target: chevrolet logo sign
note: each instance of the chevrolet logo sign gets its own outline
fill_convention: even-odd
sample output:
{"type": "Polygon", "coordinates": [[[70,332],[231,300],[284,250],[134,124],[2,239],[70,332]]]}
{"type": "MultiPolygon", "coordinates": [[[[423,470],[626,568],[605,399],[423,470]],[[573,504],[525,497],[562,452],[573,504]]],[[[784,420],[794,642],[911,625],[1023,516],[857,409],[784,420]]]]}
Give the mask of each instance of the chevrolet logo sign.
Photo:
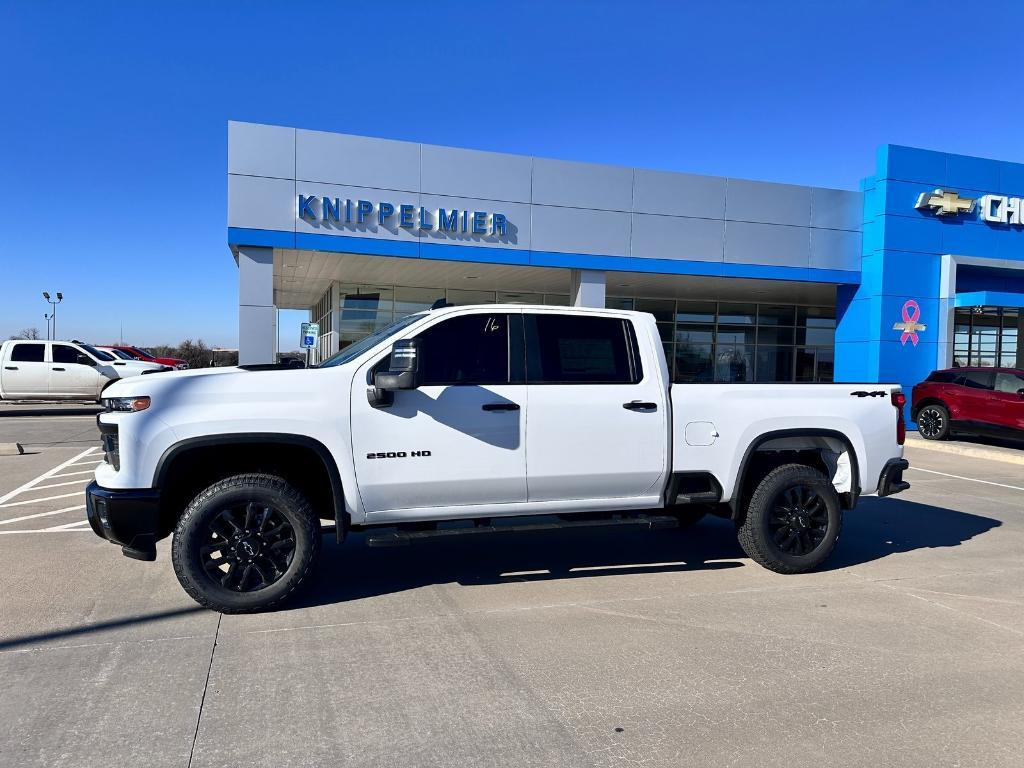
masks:
{"type": "Polygon", "coordinates": [[[974,210],[976,200],[972,198],[963,198],[955,191],[948,191],[940,188],[933,191],[921,193],[914,208],[921,210],[930,210],[940,216],[968,213],[974,210]]]}

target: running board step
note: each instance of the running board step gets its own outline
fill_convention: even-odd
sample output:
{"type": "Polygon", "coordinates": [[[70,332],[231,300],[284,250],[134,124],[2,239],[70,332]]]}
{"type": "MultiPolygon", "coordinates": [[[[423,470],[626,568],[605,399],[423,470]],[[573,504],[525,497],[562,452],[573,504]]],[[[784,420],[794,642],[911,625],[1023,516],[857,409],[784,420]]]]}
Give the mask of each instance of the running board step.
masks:
{"type": "Polygon", "coordinates": [[[680,505],[702,503],[717,503],[719,500],[719,493],[716,491],[705,491],[703,492],[681,493],[675,497],[674,505],[680,505]]]}
{"type": "Polygon", "coordinates": [[[569,528],[595,528],[619,526],[631,526],[652,530],[678,527],[679,521],[674,516],[659,515],[593,520],[575,520],[502,526],[488,525],[434,530],[414,531],[389,531],[368,535],[367,546],[377,547],[406,546],[420,540],[457,537],[478,534],[492,534],[515,533],[561,530],[569,528]]]}

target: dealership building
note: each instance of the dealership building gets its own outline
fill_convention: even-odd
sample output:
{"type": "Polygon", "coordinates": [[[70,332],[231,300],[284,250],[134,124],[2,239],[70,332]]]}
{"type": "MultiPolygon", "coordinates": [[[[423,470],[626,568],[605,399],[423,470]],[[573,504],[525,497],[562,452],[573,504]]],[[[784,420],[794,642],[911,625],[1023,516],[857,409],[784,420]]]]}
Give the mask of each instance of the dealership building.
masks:
{"type": "Polygon", "coordinates": [[[305,309],[320,327],[316,355],[319,360],[403,315],[428,308],[439,298],[453,304],[514,303],[627,308],[650,312],[657,318],[675,382],[882,381],[912,385],[937,368],[964,365],[1024,367],[1024,349],[1018,348],[1024,318],[1024,165],[892,145],[879,147],[873,171],[851,191],[525,156],[232,121],[228,126],[228,241],[239,267],[239,342],[241,363],[271,362],[277,350],[277,309],[305,309]]]}

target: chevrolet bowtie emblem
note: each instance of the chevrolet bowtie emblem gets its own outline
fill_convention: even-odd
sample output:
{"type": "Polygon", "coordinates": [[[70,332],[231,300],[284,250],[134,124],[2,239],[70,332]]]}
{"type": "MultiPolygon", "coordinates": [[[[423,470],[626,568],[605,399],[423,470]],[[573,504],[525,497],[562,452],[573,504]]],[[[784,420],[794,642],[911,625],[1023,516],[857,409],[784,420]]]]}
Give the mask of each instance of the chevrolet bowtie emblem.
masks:
{"type": "Polygon", "coordinates": [[[926,192],[919,195],[915,208],[924,210],[928,209],[940,216],[951,215],[956,215],[960,213],[970,213],[975,207],[975,198],[961,198],[957,192],[940,189],[935,189],[934,192],[926,192]]]}

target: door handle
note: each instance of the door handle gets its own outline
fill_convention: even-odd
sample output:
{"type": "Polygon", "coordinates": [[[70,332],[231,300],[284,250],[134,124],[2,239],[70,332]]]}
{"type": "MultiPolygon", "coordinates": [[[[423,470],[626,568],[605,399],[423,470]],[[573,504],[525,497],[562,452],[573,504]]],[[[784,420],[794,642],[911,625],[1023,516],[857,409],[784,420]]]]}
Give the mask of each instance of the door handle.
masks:
{"type": "Polygon", "coordinates": [[[66,369],[62,367],[55,367],[50,370],[57,371],[65,371],[66,369]]]}
{"type": "Polygon", "coordinates": [[[16,366],[5,366],[5,369],[8,370],[18,370],[20,369],[16,366]]]}
{"type": "Polygon", "coordinates": [[[521,408],[518,404],[512,403],[490,403],[482,405],[482,410],[487,411],[517,411],[521,408]]]}
{"type": "Polygon", "coordinates": [[[657,411],[657,404],[652,402],[647,402],[635,400],[623,404],[623,408],[634,411],[657,411]]]}

